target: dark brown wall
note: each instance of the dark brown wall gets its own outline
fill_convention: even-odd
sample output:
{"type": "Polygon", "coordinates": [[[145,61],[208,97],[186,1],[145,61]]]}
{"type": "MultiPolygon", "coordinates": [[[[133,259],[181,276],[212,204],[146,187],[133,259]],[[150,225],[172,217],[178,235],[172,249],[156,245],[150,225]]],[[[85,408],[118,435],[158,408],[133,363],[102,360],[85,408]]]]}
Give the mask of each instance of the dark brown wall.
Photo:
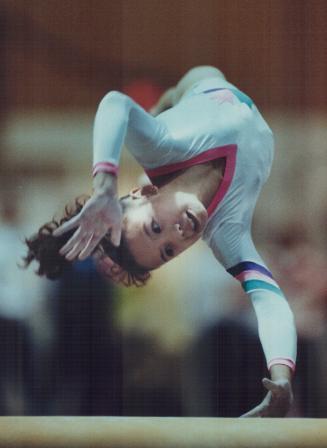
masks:
{"type": "Polygon", "coordinates": [[[3,27],[1,41],[4,46],[2,71],[5,79],[8,105],[16,108],[93,107],[104,93],[136,77],[149,76],[165,87],[171,84],[191,66],[199,64],[210,64],[219,66],[230,79],[250,94],[260,106],[267,108],[280,108],[297,110],[326,109],[327,99],[327,59],[326,55],[327,27],[327,0],[321,0],[3,0],[1,10],[3,27]]]}

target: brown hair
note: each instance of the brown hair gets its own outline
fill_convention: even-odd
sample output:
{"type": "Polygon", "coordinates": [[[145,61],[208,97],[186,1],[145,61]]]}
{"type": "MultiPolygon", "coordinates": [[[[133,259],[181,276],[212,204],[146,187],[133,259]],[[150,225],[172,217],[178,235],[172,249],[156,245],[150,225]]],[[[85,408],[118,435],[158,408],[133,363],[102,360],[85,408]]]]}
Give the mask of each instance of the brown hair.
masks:
{"type": "MultiPolygon", "coordinates": [[[[28,250],[27,254],[23,259],[25,268],[27,268],[33,260],[38,262],[37,274],[52,280],[58,279],[72,262],[69,261],[59,253],[60,249],[73,234],[76,229],[71,230],[58,237],[53,236],[54,230],[80,212],[88,197],[84,196],[75,199],[73,206],[66,205],[64,216],[59,220],[53,220],[41,226],[38,232],[25,240],[28,250]]],[[[112,280],[119,278],[119,282],[126,286],[143,286],[149,278],[150,274],[148,270],[138,265],[130,252],[123,236],[119,247],[113,246],[108,235],[105,235],[101,240],[96,249],[101,251],[104,255],[109,257],[115,262],[107,276],[112,280]]]]}

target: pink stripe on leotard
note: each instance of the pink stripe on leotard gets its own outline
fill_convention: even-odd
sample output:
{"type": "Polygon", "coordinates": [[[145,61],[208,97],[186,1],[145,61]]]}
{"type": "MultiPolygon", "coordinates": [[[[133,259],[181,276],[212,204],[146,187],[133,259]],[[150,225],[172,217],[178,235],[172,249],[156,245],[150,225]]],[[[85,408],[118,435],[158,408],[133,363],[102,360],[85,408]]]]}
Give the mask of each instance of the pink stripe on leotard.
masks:
{"type": "Polygon", "coordinates": [[[92,172],[93,176],[100,172],[110,173],[116,175],[118,174],[119,167],[116,165],[110,162],[98,162],[93,166],[93,170],[92,172]]]}
{"type": "Polygon", "coordinates": [[[279,364],[289,366],[292,371],[294,374],[296,366],[294,361],[288,358],[276,358],[269,361],[268,366],[268,371],[274,365],[275,365],[279,364]]]}
{"type": "Polygon", "coordinates": [[[278,284],[270,277],[264,274],[254,270],[246,270],[248,271],[244,271],[234,277],[241,282],[241,283],[248,280],[262,280],[273,285],[278,287],[278,284]]]}
{"type": "Polygon", "coordinates": [[[147,174],[151,180],[163,175],[168,174],[199,164],[225,157],[226,159],[225,173],[219,187],[207,209],[208,216],[210,216],[224,197],[232,181],[235,169],[237,147],[236,143],[235,144],[227,145],[210,149],[190,159],[172,164],[161,166],[157,168],[146,170],[147,174]]]}

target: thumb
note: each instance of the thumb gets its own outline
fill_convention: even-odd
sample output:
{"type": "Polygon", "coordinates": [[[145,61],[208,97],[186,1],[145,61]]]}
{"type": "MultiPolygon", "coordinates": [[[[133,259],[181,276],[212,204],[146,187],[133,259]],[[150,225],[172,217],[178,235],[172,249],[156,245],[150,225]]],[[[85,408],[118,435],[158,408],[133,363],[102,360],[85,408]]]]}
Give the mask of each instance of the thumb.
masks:
{"type": "Polygon", "coordinates": [[[269,391],[273,392],[277,390],[278,390],[278,385],[273,381],[267,378],[263,378],[262,383],[265,388],[269,391]]]}
{"type": "Polygon", "coordinates": [[[53,236],[57,237],[60,236],[66,232],[78,226],[80,218],[80,215],[78,214],[58,227],[58,228],[53,231],[53,236]]]}

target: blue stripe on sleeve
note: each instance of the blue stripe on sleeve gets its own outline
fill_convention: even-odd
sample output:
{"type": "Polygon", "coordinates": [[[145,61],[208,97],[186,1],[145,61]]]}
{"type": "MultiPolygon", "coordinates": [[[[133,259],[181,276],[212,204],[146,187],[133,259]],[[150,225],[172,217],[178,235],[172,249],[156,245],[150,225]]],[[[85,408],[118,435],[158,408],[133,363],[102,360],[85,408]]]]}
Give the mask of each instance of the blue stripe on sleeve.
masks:
{"type": "Polygon", "coordinates": [[[270,271],[266,268],[254,262],[246,261],[244,261],[226,270],[229,273],[234,277],[240,274],[241,272],[249,270],[254,270],[266,275],[271,278],[273,278],[273,277],[270,271]]]}

